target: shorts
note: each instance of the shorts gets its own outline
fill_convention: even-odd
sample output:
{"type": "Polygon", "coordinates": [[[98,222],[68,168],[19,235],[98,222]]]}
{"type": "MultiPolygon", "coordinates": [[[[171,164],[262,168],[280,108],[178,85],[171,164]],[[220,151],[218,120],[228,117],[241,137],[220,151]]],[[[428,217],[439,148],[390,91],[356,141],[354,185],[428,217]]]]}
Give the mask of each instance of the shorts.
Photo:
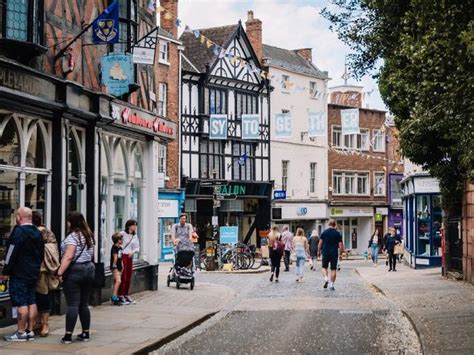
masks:
{"type": "Polygon", "coordinates": [[[337,270],[338,257],[337,255],[333,256],[327,256],[323,255],[322,260],[322,268],[323,268],[327,269],[330,263],[331,264],[330,269],[333,270],[337,270]]]}
{"type": "Polygon", "coordinates": [[[9,279],[9,291],[11,302],[13,307],[19,307],[32,305],[36,304],[36,281],[26,280],[21,279],[13,277],[9,279]]]}

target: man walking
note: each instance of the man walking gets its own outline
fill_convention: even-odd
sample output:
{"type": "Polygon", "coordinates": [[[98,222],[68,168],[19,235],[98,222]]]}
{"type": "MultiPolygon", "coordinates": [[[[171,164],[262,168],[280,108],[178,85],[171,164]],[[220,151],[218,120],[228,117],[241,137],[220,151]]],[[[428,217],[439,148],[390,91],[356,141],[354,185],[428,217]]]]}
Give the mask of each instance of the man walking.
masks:
{"type": "Polygon", "coordinates": [[[293,235],[294,234],[289,231],[289,227],[288,225],[284,225],[282,231],[281,241],[283,242],[285,246],[284,253],[284,258],[285,270],[283,271],[287,272],[289,271],[290,257],[291,252],[292,248],[293,235]]]}
{"type": "Polygon", "coordinates": [[[334,285],[335,279],[336,281],[337,266],[339,255],[344,252],[344,246],[342,242],[342,237],[340,233],[336,230],[336,222],[334,219],[330,219],[328,223],[329,227],[321,234],[318,247],[318,258],[322,253],[322,267],[324,278],[324,289],[328,288],[328,281],[329,283],[329,289],[332,291],[335,291],[334,285]],[[330,283],[328,279],[328,269],[329,263],[331,271],[330,283]]]}
{"type": "Polygon", "coordinates": [[[9,290],[12,307],[17,307],[17,331],[11,335],[5,337],[5,341],[21,341],[34,340],[34,334],[33,330],[37,315],[37,309],[35,296],[36,286],[44,253],[44,246],[41,234],[37,227],[32,224],[32,212],[30,208],[22,207],[17,210],[16,217],[16,224],[7,242],[7,252],[3,274],[9,276],[9,290]]]}

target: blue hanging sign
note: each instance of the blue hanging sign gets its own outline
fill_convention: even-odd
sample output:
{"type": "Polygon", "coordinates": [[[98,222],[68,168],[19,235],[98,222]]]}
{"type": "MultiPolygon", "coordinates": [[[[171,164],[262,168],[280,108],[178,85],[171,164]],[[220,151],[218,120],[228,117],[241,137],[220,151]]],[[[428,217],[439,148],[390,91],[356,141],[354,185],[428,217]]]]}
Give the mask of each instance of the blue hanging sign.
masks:
{"type": "Polygon", "coordinates": [[[341,117],[342,133],[343,135],[360,134],[359,123],[359,109],[347,109],[339,111],[341,112],[341,117]]]}
{"type": "Polygon", "coordinates": [[[281,200],[286,199],[286,191],[284,190],[275,190],[274,193],[274,199],[277,200],[281,200]]]}
{"type": "Polygon", "coordinates": [[[324,112],[309,112],[308,115],[308,137],[326,136],[326,116],[324,112]]]}
{"type": "Polygon", "coordinates": [[[226,140],[227,138],[227,115],[225,114],[212,114],[210,115],[209,126],[209,139],[214,140],[226,140]]]}
{"type": "Polygon", "coordinates": [[[279,114],[275,114],[275,137],[280,138],[290,138],[292,134],[291,119],[291,114],[289,113],[277,113],[279,114]]]}
{"type": "Polygon", "coordinates": [[[255,140],[260,138],[259,125],[260,127],[260,118],[259,114],[243,114],[241,119],[242,119],[241,125],[242,137],[243,140],[255,140]]]}
{"type": "Polygon", "coordinates": [[[219,232],[219,240],[220,244],[236,244],[238,241],[238,227],[236,226],[227,226],[225,227],[220,227],[219,232]]]}
{"type": "Polygon", "coordinates": [[[93,34],[92,38],[94,43],[117,43],[119,39],[119,8],[118,3],[119,2],[115,1],[107,7],[93,22],[92,26],[93,30],[93,34]]]}
{"type": "Polygon", "coordinates": [[[111,53],[111,54],[102,56],[101,61],[101,68],[102,84],[107,87],[107,92],[112,95],[118,97],[129,92],[129,85],[134,83],[134,67],[132,61],[132,56],[129,54],[125,54],[111,53]]]}

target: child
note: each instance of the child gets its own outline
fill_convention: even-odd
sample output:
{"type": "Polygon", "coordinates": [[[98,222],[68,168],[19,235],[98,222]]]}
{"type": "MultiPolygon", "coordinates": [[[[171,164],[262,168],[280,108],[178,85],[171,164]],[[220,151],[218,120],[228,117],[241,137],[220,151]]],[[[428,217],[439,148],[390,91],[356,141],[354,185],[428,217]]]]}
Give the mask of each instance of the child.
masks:
{"type": "Polygon", "coordinates": [[[122,258],[122,247],[123,239],[121,233],[114,233],[112,237],[113,245],[111,249],[110,265],[110,269],[112,272],[114,280],[113,285],[111,301],[113,305],[120,306],[124,304],[129,304],[121,301],[117,295],[121,282],[121,274],[123,269],[122,258]]]}

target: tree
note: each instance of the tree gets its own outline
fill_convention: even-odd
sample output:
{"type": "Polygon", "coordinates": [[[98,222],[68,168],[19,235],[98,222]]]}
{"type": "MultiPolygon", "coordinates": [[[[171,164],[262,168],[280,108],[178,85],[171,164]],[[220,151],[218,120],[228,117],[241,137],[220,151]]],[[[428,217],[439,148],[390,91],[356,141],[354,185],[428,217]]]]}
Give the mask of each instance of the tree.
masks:
{"type": "Polygon", "coordinates": [[[398,1],[378,0],[335,0],[330,8],[324,8],[320,13],[332,23],[331,28],[336,30],[340,39],[350,46],[354,53],[350,57],[350,65],[355,76],[359,77],[375,69],[382,98],[395,117],[395,121],[400,133],[400,145],[403,154],[412,161],[429,171],[431,175],[439,179],[445,206],[448,210],[460,202],[465,180],[473,178],[474,168],[474,71],[474,7],[471,1],[427,0],[402,0],[398,1]]]}

